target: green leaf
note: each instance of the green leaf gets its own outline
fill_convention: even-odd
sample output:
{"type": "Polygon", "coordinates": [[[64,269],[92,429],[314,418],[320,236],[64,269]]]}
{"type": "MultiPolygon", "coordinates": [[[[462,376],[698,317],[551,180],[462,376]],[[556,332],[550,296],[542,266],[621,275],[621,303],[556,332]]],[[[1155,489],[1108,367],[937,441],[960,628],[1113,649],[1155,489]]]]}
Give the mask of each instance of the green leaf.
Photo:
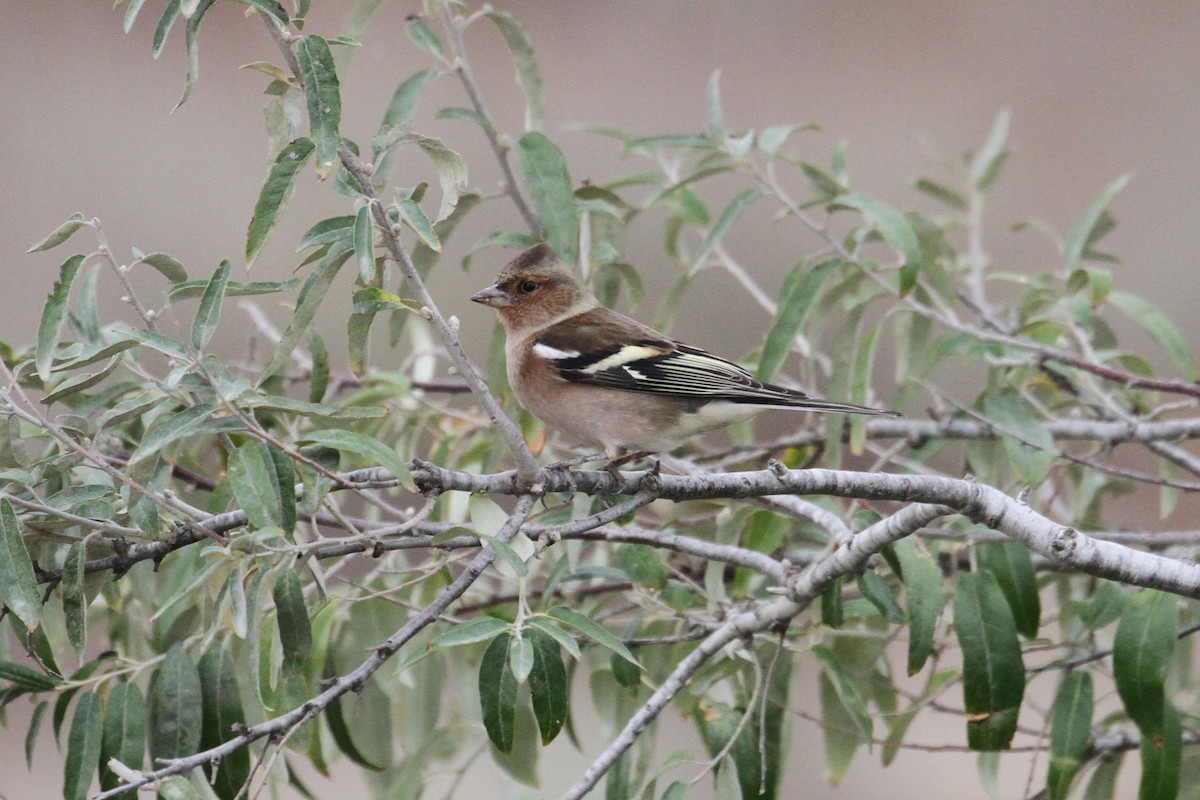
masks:
{"type": "Polygon", "coordinates": [[[513,747],[518,684],[509,660],[511,634],[505,633],[497,637],[487,649],[481,662],[478,681],[484,726],[493,745],[502,753],[509,753],[513,747]]]}
{"type": "Polygon", "coordinates": [[[180,15],[183,0],[168,0],[154,33],[152,44],[152,54],[154,58],[158,58],[164,46],[168,35],[176,20],[180,15]]]}
{"type": "Polygon", "coordinates": [[[154,676],[150,720],[150,745],[153,758],[157,761],[179,758],[195,753],[200,743],[202,716],[202,692],[198,669],[181,644],[175,643],[169,650],[154,676]]]}
{"type": "Polygon", "coordinates": [[[713,70],[707,83],[705,104],[708,136],[718,147],[725,141],[726,135],[725,123],[720,98],[720,84],[721,70],[713,70]]]}
{"type": "Polygon", "coordinates": [[[432,223],[418,202],[408,197],[397,198],[395,206],[402,221],[417,234],[418,239],[427,247],[436,252],[441,252],[441,243],[434,228],[432,223]]]}
{"type": "MultiPolygon", "coordinates": [[[[415,73],[400,84],[393,94],[378,131],[381,136],[405,122],[411,118],[416,104],[423,90],[437,74],[433,69],[424,69],[415,73]]],[[[395,157],[395,149],[390,147],[380,148],[373,143],[375,164],[374,179],[380,182],[385,180],[390,173],[392,163],[395,157]]]]}
{"type": "Polygon", "coordinates": [[[373,241],[374,229],[369,205],[363,204],[356,213],[353,230],[353,240],[359,277],[363,283],[370,283],[374,277],[375,271],[375,259],[373,247],[373,241]]]}
{"type": "Polygon", "coordinates": [[[1081,623],[1091,630],[1097,630],[1107,626],[1119,618],[1129,597],[1127,590],[1118,584],[1110,581],[1105,581],[1100,583],[1090,601],[1079,606],[1078,612],[1081,623]]]}
{"type": "Polygon", "coordinates": [[[216,0],[188,0],[193,6],[187,14],[187,23],[185,27],[185,39],[188,65],[186,75],[185,88],[180,99],[175,106],[176,110],[186,102],[199,76],[199,28],[201,21],[216,0]]]}
{"type": "Polygon", "coordinates": [[[228,259],[224,259],[207,284],[192,325],[192,344],[199,351],[204,349],[219,323],[224,298],[231,271],[231,264],[228,259]]]}
{"type": "Polygon", "coordinates": [[[771,382],[775,380],[791,349],[792,343],[817,298],[822,284],[842,263],[839,259],[829,259],[810,269],[806,260],[795,265],[785,278],[780,291],[778,309],[773,323],[764,343],[756,375],[760,380],[771,382]]]}
{"type": "MultiPolygon", "coordinates": [[[[205,750],[218,746],[237,735],[237,728],[244,725],[246,721],[239,690],[237,670],[231,655],[224,648],[216,647],[209,650],[201,659],[198,667],[202,689],[202,719],[200,748],[205,750]]],[[[244,746],[225,756],[220,762],[209,767],[209,781],[214,791],[221,800],[235,800],[250,775],[250,752],[244,746]]]]}
{"type": "MultiPolygon", "coordinates": [[[[144,697],[136,683],[117,683],[109,692],[106,700],[100,761],[100,787],[104,791],[114,788],[123,782],[118,775],[108,768],[109,761],[114,759],[130,769],[141,770],[144,764],[146,715],[144,697]]],[[[125,800],[134,800],[137,791],[131,791],[119,796],[125,800]]]]}
{"type": "Polygon", "coordinates": [[[1007,155],[1005,144],[1011,117],[1011,110],[1006,108],[998,112],[987,140],[982,148],[971,160],[969,167],[969,178],[977,189],[984,190],[995,180],[1007,155]]]}
{"type": "Polygon", "coordinates": [[[534,615],[528,619],[528,624],[542,631],[552,638],[574,658],[577,659],[581,657],[581,650],[574,637],[542,615],[534,615]]]}
{"type": "Polygon", "coordinates": [[[321,220],[311,226],[303,235],[297,247],[298,251],[324,244],[328,244],[343,239],[352,240],[353,232],[356,216],[352,215],[342,215],[321,220]]]}
{"type": "Polygon", "coordinates": [[[1037,637],[1041,609],[1035,569],[1029,551],[1019,542],[984,543],[977,548],[977,557],[980,568],[994,576],[1011,609],[1018,632],[1028,638],[1037,637]]]}
{"type": "Polygon", "coordinates": [[[928,179],[919,179],[915,185],[916,189],[935,198],[958,211],[966,211],[968,206],[966,199],[958,192],[944,185],[928,179]]]}
{"type": "Polygon", "coordinates": [[[990,393],[984,398],[983,409],[985,417],[999,428],[1003,448],[1017,474],[1030,485],[1038,485],[1045,479],[1057,458],[1058,449],[1053,437],[1034,408],[1015,390],[1015,389],[1006,388],[990,393]]]}
{"type": "Polygon", "coordinates": [[[544,107],[542,80],[531,41],[523,27],[513,15],[507,12],[496,11],[487,6],[484,14],[498,26],[512,55],[517,72],[517,83],[526,98],[526,108],[525,131],[540,131],[543,125],[544,107]]]}
{"type": "Polygon", "coordinates": [[[27,768],[32,770],[32,761],[42,721],[46,712],[50,705],[48,701],[41,701],[35,707],[31,715],[24,743],[25,757],[27,768]]]}
{"type": "Polygon", "coordinates": [[[1165,732],[1164,708],[1167,704],[1165,683],[1174,655],[1179,616],[1175,595],[1153,590],[1141,590],[1126,603],[1113,643],[1113,663],[1116,688],[1127,713],[1137,726],[1144,738],[1162,738],[1165,732]]]}
{"type": "Polygon", "coordinates": [[[617,637],[585,615],[567,606],[557,605],[548,610],[547,615],[574,628],[590,638],[598,644],[616,653],[626,660],[635,665],[641,667],[641,665],[629,649],[617,637]]]}
{"type": "Polygon", "coordinates": [[[1093,711],[1093,687],[1091,674],[1077,669],[1067,675],[1059,688],[1054,705],[1050,738],[1050,759],[1046,786],[1048,800],[1066,800],[1072,783],[1082,764],[1090,742],[1093,711]]]}
{"type": "MultiPolygon", "coordinates": [[[[0,601],[31,631],[40,624],[42,607],[41,597],[33,567],[14,509],[8,499],[0,499],[0,601]]],[[[0,677],[6,677],[0,670],[0,677]]]]}
{"type": "Polygon", "coordinates": [[[709,258],[728,231],[741,215],[754,201],[762,193],[756,186],[741,191],[725,208],[706,236],[705,240],[693,261],[688,274],[694,275],[706,266],[709,258]]]}
{"type": "Polygon", "coordinates": [[[375,438],[352,431],[328,429],[306,433],[302,440],[356,455],[387,469],[395,475],[405,487],[411,489],[415,486],[408,468],[407,462],[390,447],[375,438]]]}
{"type": "Polygon", "coordinates": [[[1090,257],[1093,245],[1112,228],[1107,209],[1117,193],[1123,189],[1133,175],[1128,173],[1121,176],[1104,189],[1073,228],[1064,245],[1064,260],[1068,271],[1074,269],[1081,259],[1090,257]]]}
{"type": "Polygon", "coordinates": [[[1178,797],[1182,756],[1182,732],[1178,711],[1168,699],[1163,707],[1163,730],[1161,736],[1142,736],[1139,749],[1141,757],[1142,773],[1139,784],[1138,800],[1174,800],[1178,797]]]}
{"type": "Polygon", "coordinates": [[[1108,300],[1142,328],[1165,350],[1172,360],[1176,368],[1187,381],[1197,381],[1197,369],[1191,348],[1169,317],[1160,309],[1142,298],[1120,290],[1114,290],[1109,295],[1108,300]]]}
{"type": "Polygon", "coordinates": [[[868,569],[858,578],[857,585],[862,595],[877,608],[881,614],[890,624],[902,624],[906,621],[907,617],[892,593],[885,579],[872,569],[868,569]]]}
{"type": "Polygon", "coordinates": [[[322,181],[331,174],[337,161],[338,152],[341,106],[339,83],[335,65],[326,40],[316,35],[306,35],[298,41],[296,51],[304,86],[312,139],[315,144],[317,172],[322,181]]]}
{"type": "Polygon", "coordinates": [[[312,140],[302,137],[285,146],[276,158],[260,192],[248,231],[245,255],[248,268],[253,264],[265,243],[268,235],[277,221],[284,206],[292,194],[295,176],[313,153],[315,146],[312,140]]]}
{"type": "Polygon", "coordinates": [[[860,742],[870,743],[873,739],[873,724],[862,695],[831,649],[823,645],[815,645],[812,652],[822,664],[823,674],[827,675],[833,684],[838,700],[843,706],[855,729],[858,733],[860,742]]]}
{"type": "Polygon", "coordinates": [[[572,265],[578,263],[579,225],[571,183],[566,162],[561,152],[544,134],[530,130],[516,142],[515,148],[522,167],[525,179],[543,227],[545,240],[565,262],[572,265]]]}
{"type": "Polygon", "coordinates": [[[823,669],[818,677],[822,727],[826,756],[826,777],[835,788],[844,778],[861,742],[855,731],[855,723],[839,697],[835,683],[823,669]]]}
{"type": "Polygon", "coordinates": [[[312,631],[299,574],[289,567],[282,571],[273,588],[273,597],[276,607],[276,618],[283,655],[281,671],[285,678],[299,676],[308,660],[312,647],[312,631]]]}
{"type": "Polygon", "coordinates": [[[648,589],[662,590],[666,588],[670,574],[654,548],[647,544],[623,543],[618,546],[616,555],[619,563],[635,584],[648,589]]]}
{"type": "Polygon", "coordinates": [[[529,678],[534,714],[537,721],[543,745],[547,745],[554,740],[564,725],[568,713],[569,685],[558,642],[543,630],[536,628],[526,628],[523,634],[533,646],[534,663],[529,678]]]}
{"type": "Polygon", "coordinates": [[[875,199],[859,195],[839,195],[833,202],[833,207],[844,207],[858,210],[869,220],[885,241],[902,255],[904,266],[915,268],[923,262],[923,254],[919,239],[903,214],[875,199]]]}
{"type": "Polygon", "coordinates": [[[290,457],[263,441],[251,438],[241,445],[231,456],[228,463],[229,481],[238,504],[246,513],[251,529],[280,528],[289,533],[294,529],[295,515],[295,477],[290,457]]]}
{"type": "Polygon", "coordinates": [[[64,800],[85,800],[99,760],[102,735],[102,704],[99,695],[93,692],[82,692],[77,700],[69,734],[66,758],[64,764],[64,800]]]}
{"type": "MultiPolygon", "coordinates": [[[[62,682],[58,676],[42,673],[18,663],[6,661],[0,661],[0,680],[7,680],[16,688],[23,691],[36,692],[52,690],[58,687],[62,682]]],[[[8,501],[3,501],[6,505],[8,501]]]]}
{"type": "Polygon", "coordinates": [[[82,227],[89,224],[81,213],[76,212],[43,239],[29,248],[26,252],[31,253],[44,251],[52,248],[64,242],[82,227]]]}
{"type": "Polygon", "coordinates": [[[960,574],[956,584],[954,623],[963,658],[963,683],[964,703],[968,718],[968,745],[972,750],[989,751],[1007,749],[1016,730],[1017,718],[1025,686],[1025,673],[1013,615],[995,578],[988,572],[960,574]]]}
{"type": "Polygon", "coordinates": [[[60,266],[60,275],[46,301],[38,329],[36,355],[36,366],[39,377],[44,381],[49,381],[51,368],[58,342],[67,313],[67,304],[72,285],[85,259],[84,255],[73,255],[60,266]]]}
{"type": "Polygon", "coordinates": [[[510,623],[496,617],[481,617],[455,626],[432,640],[427,650],[432,653],[451,648],[479,642],[491,640],[511,627],[510,623]]]}
{"type": "Polygon", "coordinates": [[[910,540],[904,540],[893,546],[901,565],[902,577],[907,599],[909,626],[909,637],[907,671],[909,675],[914,675],[921,670],[925,663],[934,654],[934,634],[944,606],[941,584],[942,574],[935,562],[928,556],[920,552],[910,540]]]}
{"type": "Polygon", "coordinates": [[[416,15],[409,19],[405,28],[406,33],[413,42],[423,50],[441,60],[445,61],[445,53],[443,45],[439,38],[423,17],[416,15]]]}
{"type": "Polygon", "coordinates": [[[68,640],[74,649],[78,658],[82,661],[86,645],[86,630],[87,600],[84,588],[84,566],[86,559],[86,552],[83,542],[75,542],[69,546],[64,562],[61,585],[63,596],[63,604],[68,640]]]}

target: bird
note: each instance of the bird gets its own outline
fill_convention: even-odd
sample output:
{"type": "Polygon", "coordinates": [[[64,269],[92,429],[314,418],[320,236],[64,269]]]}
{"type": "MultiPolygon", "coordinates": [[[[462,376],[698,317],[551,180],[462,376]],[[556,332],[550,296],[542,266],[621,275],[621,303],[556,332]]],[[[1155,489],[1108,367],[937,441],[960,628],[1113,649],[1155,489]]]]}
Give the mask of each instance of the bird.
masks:
{"type": "Polygon", "coordinates": [[[815,398],[797,390],[757,380],[741,366],[701,349],[675,340],[634,319],[601,305],[585,283],[568,269],[550,246],[541,242],[521,252],[501,269],[494,283],[469,298],[496,311],[506,336],[506,365],[508,380],[521,406],[575,444],[599,448],[621,464],[635,458],[674,451],[694,437],[752,417],[768,408],[874,415],[900,416],[897,412],[815,398]]]}

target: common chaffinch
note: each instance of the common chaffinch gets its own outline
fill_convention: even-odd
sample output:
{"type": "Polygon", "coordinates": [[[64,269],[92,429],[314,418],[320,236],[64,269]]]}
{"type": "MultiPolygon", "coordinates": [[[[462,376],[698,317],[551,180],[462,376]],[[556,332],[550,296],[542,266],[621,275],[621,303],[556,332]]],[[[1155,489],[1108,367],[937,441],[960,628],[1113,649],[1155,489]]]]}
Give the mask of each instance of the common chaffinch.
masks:
{"type": "Polygon", "coordinates": [[[547,244],[538,244],[522,252],[502,269],[494,284],[474,294],[471,300],[495,308],[506,334],[507,375],[519,403],[534,415],[578,444],[598,445],[612,458],[623,452],[643,454],[670,452],[693,436],[753,417],[767,407],[876,415],[897,413],[814,398],[796,390],[761,382],[738,365],[693,346],[678,342],[627,316],[602,306],[582,281],[569,271],[547,244]]]}

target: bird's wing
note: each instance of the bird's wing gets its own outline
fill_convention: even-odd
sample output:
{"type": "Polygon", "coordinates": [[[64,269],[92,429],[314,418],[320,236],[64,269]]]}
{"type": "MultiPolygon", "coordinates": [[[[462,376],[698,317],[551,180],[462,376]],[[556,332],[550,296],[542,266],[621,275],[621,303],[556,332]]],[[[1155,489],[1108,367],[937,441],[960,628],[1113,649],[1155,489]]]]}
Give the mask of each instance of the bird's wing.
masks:
{"type": "Polygon", "coordinates": [[[598,308],[557,323],[538,336],[533,345],[534,352],[553,363],[560,377],[568,381],[586,383],[634,391],[669,395],[702,402],[717,400],[753,404],[806,407],[829,410],[865,410],[858,407],[817,400],[797,391],[760,382],[738,365],[698,348],[664,338],[653,329],[608,309],[598,308]]]}

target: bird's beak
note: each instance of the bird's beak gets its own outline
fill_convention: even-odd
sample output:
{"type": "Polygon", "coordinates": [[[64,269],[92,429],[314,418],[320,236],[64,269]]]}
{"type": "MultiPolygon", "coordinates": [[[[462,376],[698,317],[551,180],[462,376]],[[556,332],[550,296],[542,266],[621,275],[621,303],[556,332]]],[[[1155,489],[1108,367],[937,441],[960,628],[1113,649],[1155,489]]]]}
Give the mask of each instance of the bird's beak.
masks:
{"type": "Polygon", "coordinates": [[[494,284],[472,295],[471,300],[475,302],[496,308],[506,307],[512,305],[512,296],[498,285],[494,284]]]}

